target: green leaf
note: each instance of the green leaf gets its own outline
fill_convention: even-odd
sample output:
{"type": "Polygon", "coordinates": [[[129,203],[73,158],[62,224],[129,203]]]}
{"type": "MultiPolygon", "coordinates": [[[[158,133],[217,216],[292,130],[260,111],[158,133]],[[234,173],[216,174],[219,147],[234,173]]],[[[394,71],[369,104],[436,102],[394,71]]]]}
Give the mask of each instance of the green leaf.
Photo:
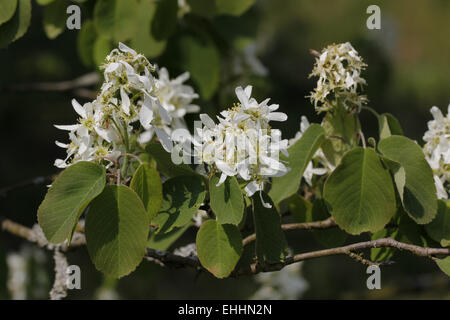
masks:
{"type": "Polygon", "coordinates": [[[14,14],[16,10],[18,2],[18,0],[2,0],[0,3],[0,24],[2,24],[6,22],[13,17],[14,14]]]}
{"type": "Polygon", "coordinates": [[[151,30],[153,35],[156,40],[163,40],[169,38],[173,33],[175,31],[178,19],[177,17],[178,9],[178,0],[163,0],[159,1],[152,21],[151,30]]]}
{"type": "Polygon", "coordinates": [[[447,258],[441,259],[436,261],[436,263],[441,270],[446,274],[449,276],[450,276],[450,257],[445,257],[447,258]]]}
{"type": "Polygon", "coordinates": [[[151,22],[155,14],[156,2],[152,0],[142,0],[139,4],[139,12],[137,18],[139,27],[136,31],[131,41],[131,45],[136,51],[140,52],[149,58],[157,57],[163,52],[166,47],[167,41],[159,41],[154,38],[152,34],[151,27],[151,22]]]}
{"type": "Polygon", "coordinates": [[[399,228],[399,233],[397,237],[399,241],[416,245],[424,247],[432,247],[439,246],[439,244],[434,244],[434,240],[428,237],[423,225],[419,225],[405,213],[401,206],[398,211],[403,213],[399,218],[398,224],[399,228]]]}
{"type": "Polygon", "coordinates": [[[94,45],[97,38],[97,34],[96,29],[92,20],[86,20],[83,25],[81,29],[78,34],[77,43],[77,47],[80,58],[84,65],[89,66],[94,66],[94,61],[93,57],[94,53],[94,45]]]}
{"type": "Polygon", "coordinates": [[[136,0],[97,0],[94,10],[94,23],[99,33],[105,38],[116,41],[124,41],[130,39],[134,34],[137,27],[138,3],[136,0]]]}
{"type": "Polygon", "coordinates": [[[136,269],[142,260],[145,254],[149,228],[149,221],[148,216],[142,203],[137,194],[129,188],[125,186],[108,185],[100,195],[92,202],[86,217],[86,239],[88,251],[91,258],[97,269],[107,275],[115,278],[119,278],[129,274],[136,269]]]}
{"type": "MultiPolygon", "coordinates": [[[[289,198],[289,210],[292,214],[296,222],[302,223],[325,220],[330,217],[330,215],[323,199],[316,198],[313,204],[312,204],[307,200],[296,194],[289,198]]],[[[319,243],[328,248],[339,246],[345,242],[347,235],[344,231],[336,227],[322,230],[310,230],[314,237],[319,243]]]]}
{"type": "Polygon", "coordinates": [[[12,18],[7,21],[0,26],[0,48],[4,47],[10,43],[18,39],[24,35],[28,28],[30,23],[31,17],[31,4],[30,0],[18,0],[17,8],[12,18]]]}
{"type": "Polygon", "coordinates": [[[342,159],[340,164],[333,172],[327,180],[324,187],[324,198],[329,208],[332,215],[340,227],[351,234],[359,234],[366,231],[376,232],[383,228],[396,213],[396,201],[393,183],[389,171],[383,165],[381,159],[373,149],[359,147],[347,152],[342,159]]]}
{"type": "Polygon", "coordinates": [[[227,224],[222,225],[214,220],[207,220],[201,227],[197,234],[196,241],[197,251],[200,262],[208,271],[218,278],[224,278],[230,275],[242,255],[243,249],[241,234],[236,226],[227,224]]]}
{"type": "MultiPolygon", "coordinates": [[[[392,258],[395,252],[395,248],[389,247],[381,247],[379,248],[371,248],[371,261],[379,262],[388,260],[392,258]]],[[[390,238],[397,239],[397,238],[399,234],[399,229],[397,228],[387,228],[379,231],[375,233],[371,236],[371,240],[376,240],[378,239],[390,237],[390,238]]]]}
{"type": "Polygon", "coordinates": [[[381,140],[388,137],[392,135],[403,135],[403,131],[399,122],[393,115],[388,113],[385,113],[378,116],[379,129],[379,133],[380,139],[381,140]]]}
{"type": "Polygon", "coordinates": [[[281,221],[280,216],[274,207],[272,201],[268,195],[262,192],[262,197],[265,203],[269,203],[273,208],[268,208],[264,207],[258,194],[252,197],[253,207],[253,213],[256,237],[256,252],[259,263],[276,263],[284,261],[287,254],[287,243],[282,229],[281,228],[281,221]]]}
{"type": "Polygon", "coordinates": [[[219,181],[219,176],[216,175],[211,178],[209,182],[210,204],[213,211],[217,217],[217,221],[221,224],[232,224],[237,225],[242,221],[244,210],[244,202],[241,189],[235,177],[230,177],[226,179],[224,183],[217,187],[216,185],[219,181]]]}
{"type": "Polygon", "coordinates": [[[163,202],[158,215],[153,219],[152,224],[158,225],[160,228],[158,232],[162,232],[165,233],[170,231],[175,227],[181,227],[190,222],[193,216],[198,210],[205,198],[206,193],[205,186],[202,179],[196,176],[180,176],[167,180],[163,185],[163,202]]]}
{"type": "Polygon", "coordinates": [[[200,16],[211,18],[215,15],[217,10],[215,1],[209,0],[187,0],[187,4],[188,4],[190,8],[190,12],[191,12],[200,16]]]}
{"type": "Polygon", "coordinates": [[[357,145],[357,133],[360,128],[359,121],[355,120],[355,116],[347,111],[343,106],[339,106],[339,107],[327,113],[322,122],[322,125],[325,130],[326,135],[335,138],[330,138],[324,141],[322,146],[322,150],[327,159],[332,165],[337,166],[340,160],[345,153],[357,145]]]}
{"type": "Polygon", "coordinates": [[[289,208],[289,210],[292,214],[295,219],[296,222],[302,223],[310,221],[312,216],[311,211],[313,206],[310,201],[309,201],[297,194],[296,194],[287,199],[289,208]]]}
{"type": "Polygon", "coordinates": [[[96,65],[98,66],[102,65],[105,61],[106,56],[110,53],[113,47],[111,40],[108,39],[100,35],[101,36],[98,36],[94,43],[93,48],[93,59],[96,65]]]}
{"type": "Polygon", "coordinates": [[[425,224],[431,222],[435,216],[437,211],[437,199],[432,170],[426,160],[423,151],[418,145],[408,138],[401,136],[391,136],[379,142],[378,147],[379,151],[386,157],[399,163],[404,168],[405,172],[406,180],[403,192],[399,191],[403,206],[407,212],[416,223],[425,224]]]}
{"type": "Polygon", "coordinates": [[[202,99],[208,100],[212,97],[218,88],[219,84],[221,70],[220,63],[220,56],[218,51],[212,42],[201,43],[197,40],[191,37],[185,37],[180,40],[180,48],[182,48],[181,57],[181,65],[184,70],[189,71],[192,78],[199,88],[202,99]]]}
{"type": "Polygon", "coordinates": [[[437,215],[432,222],[426,225],[425,228],[430,237],[441,244],[443,246],[450,246],[450,201],[439,200],[438,204],[438,208],[437,215]]]}
{"type": "Polygon", "coordinates": [[[172,244],[179,238],[183,235],[186,230],[192,225],[188,224],[180,228],[173,228],[170,232],[166,233],[161,233],[153,232],[147,242],[147,248],[151,248],[157,250],[165,250],[169,249],[172,244]]]}
{"type": "Polygon", "coordinates": [[[148,163],[144,163],[139,166],[134,175],[132,179],[130,184],[130,188],[134,190],[138,195],[141,199],[147,211],[150,220],[154,218],[158,212],[161,207],[162,201],[162,185],[160,177],[158,172],[148,163]]]}
{"type": "Polygon", "coordinates": [[[76,225],[80,216],[89,203],[98,195],[101,193],[105,186],[106,176],[104,167],[90,162],[79,162],[64,170],[56,179],[52,184],[38,210],[38,221],[48,241],[52,243],[60,243],[70,237],[74,228],[76,225]]]}
{"type": "Polygon", "coordinates": [[[236,16],[240,16],[254,4],[255,0],[215,0],[218,15],[219,14],[228,14],[236,16]]]}
{"type": "Polygon", "coordinates": [[[273,178],[272,181],[272,186],[269,195],[276,204],[296,193],[300,185],[304,171],[314,155],[324,140],[325,138],[325,131],[319,124],[313,124],[305,131],[301,138],[288,148],[289,158],[281,154],[280,159],[288,161],[288,165],[291,169],[288,173],[281,177],[273,178]]]}
{"type": "Polygon", "coordinates": [[[49,39],[54,39],[58,36],[65,30],[66,26],[66,20],[67,18],[66,11],[68,3],[64,1],[58,0],[48,5],[44,8],[43,19],[44,30],[46,34],[49,39]]]}
{"type": "MultiPolygon", "coordinates": [[[[325,247],[330,248],[339,246],[343,245],[348,235],[342,230],[337,227],[321,230],[311,230],[312,233],[316,240],[325,247]]],[[[324,220],[330,217],[325,201],[322,199],[316,199],[313,204],[310,217],[308,217],[307,222],[318,221],[324,220]]]]}
{"type": "Polygon", "coordinates": [[[157,164],[158,171],[168,177],[174,177],[182,175],[199,175],[194,171],[186,164],[182,164],[178,165],[174,163],[171,159],[171,154],[164,150],[161,144],[156,142],[150,142],[146,147],[146,151],[150,154],[151,158],[155,160],[157,164]]]}

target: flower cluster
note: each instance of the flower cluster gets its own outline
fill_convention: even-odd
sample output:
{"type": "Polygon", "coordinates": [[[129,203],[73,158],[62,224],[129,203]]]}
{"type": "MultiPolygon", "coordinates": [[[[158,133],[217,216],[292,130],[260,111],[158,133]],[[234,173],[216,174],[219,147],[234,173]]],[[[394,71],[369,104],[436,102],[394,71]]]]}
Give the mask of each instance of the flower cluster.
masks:
{"type": "Polygon", "coordinates": [[[279,106],[275,104],[269,104],[269,98],[260,103],[251,97],[252,86],[248,86],[244,89],[238,86],[235,91],[240,103],[236,104],[233,108],[223,111],[217,118],[220,123],[216,124],[206,113],[199,115],[204,126],[197,129],[196,135],[193,141],[196,156],[200,162],[209,165],[214,170],[220,171],[221,175],[218,185],[224,182],[228,176],[236,176],[248,182],[245,188],[246,196],[251,196],[257,191],[262,191],[267,178],[285,175],[289,170],[279,159],[280,151],[287,155],[288,140],[281,140],[281,131],[270,127],[269,121],[286,121],[287,115],[281,112],[275,112],[279,106]]]}
{"type": "Polygon", "coordinates": [[[67,149],[66,159],[58,159],[54,162],[57,167],[64,168],[79,161],[90,161],[96,159],[107,159],[115,162],[121,154],[135,152],[140,145],[150,141],[155,133],[167,152],[172,150],[171,132],[175,129],[185,127],[183,118],[186,113],[198,112],[199,107],[191,103],[198,96],[191,87],[183,84],[189,78],[189,74],[185,73],[175,79],[171,80],[166,68],[159,69],[157,78],[151,73],[158,69],[142,55],[120,43],[118,49],[114,49],[106,58],[105,64],[101,68],[104,72],[104,81],[99,94],[94,101],[81,105],[74,99],[71,104],[80,117],[77,124],[71,125],[56,125],[55,127],[69,132],[70,143],[66,144],[56,141],[57,146],[67,149]]]}
{"type": "MultiPolygon", "coordinates": [[[[312,184],[312,179],[313,175],[323,175],[332,172],[336,167],[330,163],[326,158],[321,148],[319,148],[314,155],[312,160],[308,164],[304,172],[303,177],[310,187],[312,184]]],[[[296,133],[295,137],[289,140],[289,146],[293,145],[295,142],[301,138],[310,125],[310,124],[306,116],[301,116],[300,129],[301,130],[296,133]]]]}
{"type": "Polygon", "coordinates": [[[360,75],[367,65],[362,60],[358,53],[348,41],[347,43],[329,45],[318,55],[312,72],[309,77],[319,77],[316,87],[309,97],[318,112],[327,111],[341,104],[350,112],[358,113],[363,105],[367,103],[367,97],[358,93],[358,89],[367,83],[360,75]]]}
{"type": "Polygon", "coordinates": [[[437,106],[433,106],[430,111],[434,118],[435,119],[428,122],[428,131],[425,132],[423,139],[426,143],[423,148],[427,160],[433,170],[435,183],[439,199],[448,199],[448,195],[450,187],[450,106],[449,104],[447,116],[444,116],[437,106]]]}

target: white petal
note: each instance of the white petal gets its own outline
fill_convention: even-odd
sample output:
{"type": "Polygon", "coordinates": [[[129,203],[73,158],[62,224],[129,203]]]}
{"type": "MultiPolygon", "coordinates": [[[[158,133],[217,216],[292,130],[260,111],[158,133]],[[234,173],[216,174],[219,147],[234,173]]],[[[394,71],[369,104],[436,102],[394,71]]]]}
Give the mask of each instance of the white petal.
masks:
{"type": "Polygon", "coordinates": [[[307,130],[306,129],[310,126],[310,124],[306,116],[302,116],[301,118],[300,127],[300,132],[303,133],[307,130]]]}
{"type": "Polygon", "coordinates": [[[132,54],[133,56],[137,54],[136,51],[135,51],[124,44],[120,42],[119,43],[119,49],[124,52],[128,52],[132,54]]]}
{"type": "MultiPolygon", "coordinates": [[[[235,90],[236,95],[244,108],[249,104],[249,99],[246,93],[243,88],[239,86],[235,90]]],[[[246,90],[248,88],[247,86],[246,90]]]]}
{"type": "Polygon", "coordinates": [[[225,181],[227,177],[228,176],[224,173],[222,173],[218,183],[217,182],[216,186],[220,186],[224,181],[225,183],[225,181]]]}
{"type": "Polygon", "coordinates": [[[138,137],[138,142],[142,144],[144,144],[150,141],[154,133],[153,130],[148,130],[144,132],[138,137]]]}
{"type": "Polygon", "coordinates": [[[200,107],[197,105],[188,105],[186,108],[186,112],[189,113],[196,113],[200,111],[200,107]]]}
{"type": "Polygon", "coordinates": [[[251,197],[255,192],[259,190],[259,186],[255,181],[251,181],[245,188],[246,194],[248,197],[251,197]]]}
{"type": "Polygon", "coordinates": [[[159,128],[155,128],[155,132],[163,147],[167,152],[171,152],[173,149],[173,145],[169,135],[163,130],[159,128]]]}
{"type": "Polygon", "coordinates": [[[72,99],[72,105],[74,109],[82,118],[86,118],[87,117],[85,109],[74,99],[72,99]]]}
{"type": "Polygon", "coordinates": [[[55,141],[55,144],[60,147],[63,148],[67,149],[68,148],[68,144],[65,144],[58,141],[55,141]]]}
{"type": "Polygon", "coordinates": [[[216,125],[212,119],[206,114],[200,114],[200,118],[203,124],[209,128],[209,129],[213,129],[217,126],[216,125]]]}
{"type": "Polygon", "coordinates": [[[152,126],[150,124],[153,119],[153,111],[149,108],[148,108],[146,104],[143,104],[141,107],[139,114],[139,119],[142,126],[147,130],[152,126]]]}
{"type": "Polygon", "coordinates": [[[178,84],[180,84],[184,82],[189,79],[190,75],[190,73],[188,72],[184,72],[184,73],[180,75],[174,80],[172,81],[178,84]]]}
{"type": "Polygon", "coordinates": [[[54,167],[55,166],[59,168],[66,168],[68,166],[64,160],[60,159],[56,159],[54,163],[54,167]]]}
{"type": "Polygon", "coordinates": [[[442,121],[443,121],[443,115],[440,109],[435,106],[433,106],[430,111],[432,114],[435,120],[442,121]]]}
{"type": "Polygon", "coordinates": [[[122,86],[120,89],[120,93],[122,102],[122,108],[125,114],[128,115],[130,114],[130,104],[131,106],[130,100],[128,96],[124,90],[122,86]]]}
{"type": "Polygon", "coordinates": [[[286,121],[288,117],[287,116],[285,113],[279,112],[271,112],[273,113],[269,113],[269,115],[267,117],[269,121],[286,121]]]}
{"type": "Polygon", "coordinates": [[[78,129],[81,126],[78,124],[74,124],[76,125],[54,125],[55,128],[62,130],[70,131],[74,131],[78,129]]]}
{"type": "Polygon", "coordinates": [[[159,101],[158,99],[156,102],[158,106],[158,108],[161,118],[164,122],[168,124],[171,123],[172,119],[167,110],[163,107],[159,101]]]}
{"type": "Polygon", "coordinates": [[[442,182],[437,175],[434,175],[434,180],[437,192],[437,195],[439,199],[448,199],[448,196],[446,191],[444,187],[442,182]]]}
{"type": "Polygon", "coordinates": [[[109,143],[111,143],[111,138],[110,138],[108,130],[102,129],[104,128],[96,127],[95,126],[95,130],[99,136],[105,140],[109,143]]]}
{"type": "MultiPolygon", "coordinates": [[[[277,104],[273,104],[269,106],[268,107],[270,111],[274,111],[278,109],[279,107],[279,105],[277,104]]],[[[267,100],[269,100],[268,98],[267,100]]]]}
{"type": "Polygon", "coordinates": [[[105,70],[106,74],[107,73],[115,72],[120,66],[120,65],[121,64],[113,62],[115,63],[113,63],[109,64],[107,68],[105,70]]]}
{"type": "Polygon", "coordinates": [[[235,174],[235,172],[231,166],[230,166],[225,162],[221,160],[217,160],[216,163],[218,169],[224,173],[229,176],[234,176],[235,174]]]}

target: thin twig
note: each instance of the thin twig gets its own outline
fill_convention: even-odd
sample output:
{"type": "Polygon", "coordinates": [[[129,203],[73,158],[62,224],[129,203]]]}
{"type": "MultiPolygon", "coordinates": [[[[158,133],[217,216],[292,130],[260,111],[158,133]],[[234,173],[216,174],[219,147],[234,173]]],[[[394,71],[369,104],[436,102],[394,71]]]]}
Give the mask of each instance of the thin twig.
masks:
{"type": "Polygon", "coordinates": [[[26,180],[16,184],[9,186],[0,188],[0,195],[5,195],[9,192],[29,186],[34,185],[45,184],[43,183],[49,182],[53,180],[53,175],[48,175],[50,176],[41,176],[31,179],[26,180]]]}
{"type": "Polygon", "coordinates": [[[387,247],[391,247],[410,252],[418,256],[425,257],[435,260],[434,256],[439,255],[447,256],[450,255],[450,248],[426,248],[397,241],[391,238],[382,238],[376,240],[356,243],[345,246],[334,248],[321,250],[298,254],[288,258],[284,262],[273,264],[259,264],[255,263],[250,265],[249,269],[237,272],[236,276],[251,274],[256,274],[262,272],[267,272],[278,271],[288,265],[298,262],[321,257],[336,255],[347,255],[351,252],[368,248],[387,247]]]}
{"type": "Polygon", "coordinates": [[[72,80],[55,82],[45,82],[33,83],[15,84],[11,85],[2,87],[3,91],[66,91],[74,89],[96,85],[99,81],[100,78],[98,72],[91,72],[72,80]]]}
{"type": "MultiPolygon", "coordinates": [[[[335,221],[332,217],[322,221],[318,221],[302,223],[298,223],[282,224],[281,226],[282,230],[299,230],[322,229],[326,229],[334,227],[338,226],[337,225],[335,221]]],[[[244,246],[256,240],[256,234],[252,234],[243,239],[243,244],[244,246]]]]}
{"type": "Polygon", "coordinates": [[[373,261],[363,258],[363,254],[361,253],[358,254],[353,252],[348,252],[347,254],[348,256],[356,261],[368,266],[373,265],[379,266],[386,265],[390,265],[394,263],[393,261],[389,261],[391,260],[377,262],[373,261]]]}
{"type": "Polygon", "coordinates": [[[360,129],[358,132],[358,134],[360,137],[362,141],[363,147],[366,148],[366,142],[364,134],[360,129]]]}
{"type": "Polygon", "coordinates": [[[34,242],[32,234],[32,229],[29,228],[17,223],[5,218],[0,218],[0,225],[2,230],[7,231],[12,234],[32,242],[34,242]]]}

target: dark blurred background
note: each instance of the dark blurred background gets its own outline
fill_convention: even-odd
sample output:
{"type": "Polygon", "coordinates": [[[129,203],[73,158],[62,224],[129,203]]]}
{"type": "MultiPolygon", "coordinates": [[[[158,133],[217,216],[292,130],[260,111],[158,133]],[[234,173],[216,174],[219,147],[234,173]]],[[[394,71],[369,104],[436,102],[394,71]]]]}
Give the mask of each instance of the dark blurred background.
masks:
{"type": "MultiPolygon", "coordinates": [[[[429,109],[435,105],[445,112],[450,101],[450,0],[351,1],[347,0],[261,0],[241,17],[221,16],[211,20],[222,38],[233,43],[244,66],[233,75],[222,76],[217,94],[208,101],[199,100],[202,111],[212,114],[232,104],[234,86],[253,83],[257,99],[271,97],[290,118],[282,127],[284,137],[291,138],[298,130],[301,115],[306,115],[310,121],[321,122],[305,95],[315,87],[314,79],[308,79],[314,60],[308,49],[320,50],[329,44],[350,41],[369,66],[363,75],[369,84],[366,90],[371,106],[380,113],[389,112],[398,118],[406,135],[422,144],[422,136],[431,117],[429,109]],[[366,25],[366,7],[375,3],[381,7],[381,30],[367,30],[366,25]]],[[[20,85],[51,81],[55,82],[73,79],[96,70],[83,66],[77,52],[77,31],[66,31],[53,41],[45,36],[42,25],[42,8],[33,3],[32,22],[25,36],[0,51],[0,189],[41,176],[46,176],[59,172],[53,165],[55,158],[62,157],[64,152],[54,144],[54,140],[66,141],[66,135],[54,128],[52,124],[71,124],[77,119],[69,101],[75,96],[79,101],[88,101],[71,90],[60,92],[25,89],[20,85]]],[[[404,253],[394,256],[395,264],[382,268],[382,290],[369,291],[366,286],[366,268],[347,257],[329,257],[305,262],[302,267],[302,276],[309,285],[301,297],[315,299],[386,298],[450,299],[450,281],[432,262],[404,253]]],[[[189,270],[169,270],[143,262],[136,272],[118,281],[106,279],[92,266],[85,248],[68,254],[69,263],[80,265],[82,272],[82,290],[69,291],[69,299],[89,299],[99,297],[99,289],[108,290],[114,297],[140,299],[185,299],[208,298],[238,299],[251,297],[260,285],[251,278],[218,280],[206,274],[197,274],[189,270]]],[[[29,226],[36,222],[36,211],[46,192],[45,183],[0,193],[0,215],[29,226]]],[[[53,281],[53,261],[51,255],[42,251],[33,261],[27,298],[46,298],[53,281]]],[[[25,241],[1,232],[0,237],[0,292],[6,276],[4,255],[32,250],[23,247],[25,241]]],[[[296,252],[322,248],[308,232],[287,233],[291,248],[296,252]]],[[[163,54],[150,60],[168,68],[173,77],[182,71],[172,56],[183,47],[169,44],[163,54]]],[[[366,136],[377,137],[377,121],[371,114],[362,112],[361,119],[366,136]]],[[[236,68],[235,56],[222,54],[222,70],[236,68]]],[[[172,248],[193,242],[195,233],[190,229],[172,248]]]]}

